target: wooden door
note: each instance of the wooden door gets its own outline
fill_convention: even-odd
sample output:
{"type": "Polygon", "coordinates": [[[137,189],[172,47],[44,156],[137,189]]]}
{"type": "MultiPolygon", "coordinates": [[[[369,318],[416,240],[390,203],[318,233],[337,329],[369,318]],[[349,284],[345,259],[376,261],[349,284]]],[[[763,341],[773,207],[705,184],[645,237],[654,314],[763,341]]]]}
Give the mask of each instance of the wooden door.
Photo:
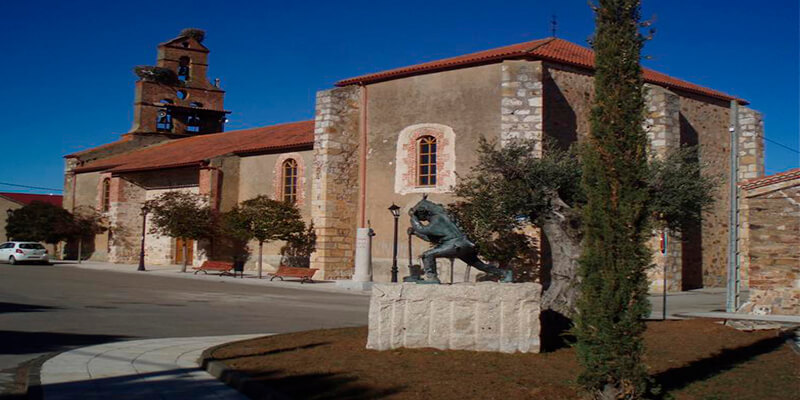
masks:
{"type": "Polygon", "coordinates": [[[187,264],[192,266],[193,254],[193,248],[194,242],[190,239],[185,240],[180,238],[176,239],[175,256],[175,264],[183,264],[183,246],[185,241],[187,248],[187,264]]]}

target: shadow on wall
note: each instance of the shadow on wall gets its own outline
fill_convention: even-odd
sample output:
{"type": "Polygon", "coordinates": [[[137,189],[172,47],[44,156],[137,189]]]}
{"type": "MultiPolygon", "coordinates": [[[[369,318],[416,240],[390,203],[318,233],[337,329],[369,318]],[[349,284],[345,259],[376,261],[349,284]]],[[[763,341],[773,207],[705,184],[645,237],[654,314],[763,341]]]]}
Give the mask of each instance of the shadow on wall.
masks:
{"type": "Polygon", "coordinates": [[[578,141],[577,123],[576,114],[559,86],[558,86],[550,75],[548,69],[544,68],[546,72],[543,78],[543,91],[546,105],[544,108],[543,123],[544,132],[547,138],[553,138],[558,147],[565,150],[578,141]]]}
{"type": "MultiPolygon", "coordinates": [[[[702,228],[701,224],[694,224],[685,229],[681,236],[682,248],[681,256],[682,280],[681,291],[703,288],[702,247],[702,228]]],[[[680,122],[680,140],[681,146],[696,146],[698,143],[698,133],[688,120],[681,113],[679,118],[680,122]]]]}
{"type": "MultiPolygon", "coordinates": [[[[81,259],[86,260],[90,259],[96,251],[95,242],[95,236],[84,238],[80,244],[81,250],[80,248],[81,259]]],[[[63,260],[77,260],[79,251],[78,250],[79,244],[77,240],[71,240],[65,243],[63,260]]]]}

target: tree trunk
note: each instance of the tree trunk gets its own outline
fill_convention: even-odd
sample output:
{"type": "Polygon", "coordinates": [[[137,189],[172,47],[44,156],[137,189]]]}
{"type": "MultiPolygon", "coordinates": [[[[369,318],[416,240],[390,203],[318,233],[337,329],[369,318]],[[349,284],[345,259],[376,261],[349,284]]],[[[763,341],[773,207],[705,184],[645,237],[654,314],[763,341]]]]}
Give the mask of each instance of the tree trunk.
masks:
{"type": "Polygon", "coordinates": [[[81,263],[82,253],[82,239],[80,236],[78,240],[78,244],[77,261],[79,265],[81,263]]]}
{"type": "Polygon", "coordinates": [[[578,261],[581,253],[581,246],[580,239],[571,234],[568,225],[567,215],[571,212],[571,208],[558,197],[554,195],[553,204],[553,211],[548,215],[544,217],[541,227],[550,245],[552,261],[551,280],[550,285],[544,291],[542,298],[542,308],[552,310],[570,319],[575,315],[579,293],[578,261]]]}
{"type": "Polygon", "coordinates": [[[181,269],[181,273],[185,273],[187,269],[187,258],[188,254],[187,247],[187,240],[184,238],[182,241],[182,249],[183,261],[181,269]]]}
{"type": "Polygon", "coordinates": [[[262,279],[262,256],[263,242],[259,241],[259,249],[258,268],[258,279],[262,279]]]}

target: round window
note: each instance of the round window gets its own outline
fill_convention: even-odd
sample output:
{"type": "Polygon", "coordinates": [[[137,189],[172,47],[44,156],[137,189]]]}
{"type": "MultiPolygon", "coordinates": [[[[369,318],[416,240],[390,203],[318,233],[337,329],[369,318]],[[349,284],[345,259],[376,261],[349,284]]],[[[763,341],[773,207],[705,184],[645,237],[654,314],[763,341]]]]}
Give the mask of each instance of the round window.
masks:
{"type": "Polygon", "coordinates": [[[183,90],[178,90],[176,94],[178,98],[182,100],[187,98],[188,96],[187,92],[183,90]]]}

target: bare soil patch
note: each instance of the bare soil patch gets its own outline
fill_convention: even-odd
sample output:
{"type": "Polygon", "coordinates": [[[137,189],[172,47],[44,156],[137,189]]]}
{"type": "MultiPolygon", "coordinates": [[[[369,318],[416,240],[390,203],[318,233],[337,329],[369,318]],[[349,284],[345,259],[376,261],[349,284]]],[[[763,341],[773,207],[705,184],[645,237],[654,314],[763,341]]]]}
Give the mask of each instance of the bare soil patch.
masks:
{"type": "MultiPolygon", "coordinates": [[[[216,349],[210,356],[264,384],[295,399],[503,399],[577,399],[581,397],[575,382],[579,368],[573,349],[567,348],[540,354],[508,354],[426,349],[404,349],[392,351],[365,350],[367,327],[341,329],[320,330],[274,336],[239,342],[216,349]]],[[[800,399],[800,357],[778,331],[741,332],[709,320],[648,322],[646,360],[652,375],[668,396],[679,400],[750,399],[800,399]]]]}

